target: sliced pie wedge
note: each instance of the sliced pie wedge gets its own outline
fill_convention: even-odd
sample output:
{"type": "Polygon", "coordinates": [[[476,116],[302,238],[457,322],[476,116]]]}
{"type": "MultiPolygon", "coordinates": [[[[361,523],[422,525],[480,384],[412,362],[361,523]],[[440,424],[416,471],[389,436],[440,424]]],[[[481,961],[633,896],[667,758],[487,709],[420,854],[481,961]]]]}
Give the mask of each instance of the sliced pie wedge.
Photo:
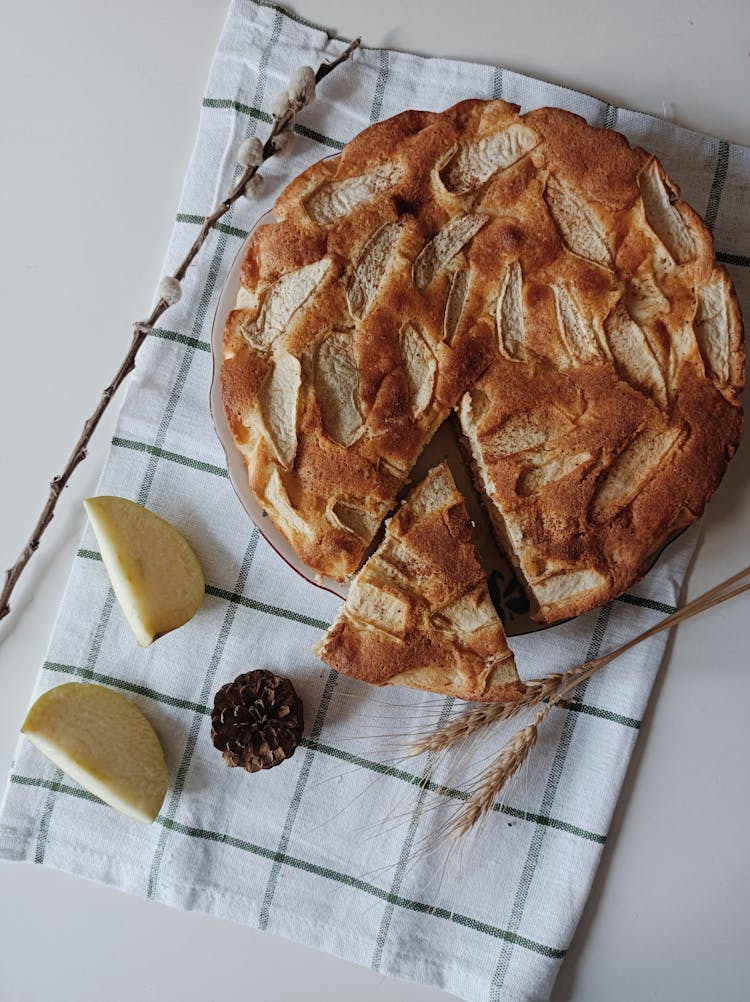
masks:
{"type": "Polygon", "coordinates": [[[432,469],[387,524],[384,540],[353,580],[348,599],[329,631],[313,650],[331,668],[371,684],[401,685],[477,701],[511,700],[524,693],[501,622],[490,599],[486,579],[471,543],[472,525],[446,462],[432,469]]]}

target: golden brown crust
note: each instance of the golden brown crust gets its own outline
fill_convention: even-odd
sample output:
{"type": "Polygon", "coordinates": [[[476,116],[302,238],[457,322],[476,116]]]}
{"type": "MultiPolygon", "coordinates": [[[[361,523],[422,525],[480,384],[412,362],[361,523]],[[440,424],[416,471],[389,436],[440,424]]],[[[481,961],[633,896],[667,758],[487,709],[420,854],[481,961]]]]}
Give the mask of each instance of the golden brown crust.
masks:
{"type": "Polygon", "coordinates": [[[710,234],[656,160],[612,131],[592,128],[577,116],[550,107],[519,116],[517,107],[501,101],[465,101],[440,114],[410,111],[372,127],[349,142],[340,155],[311,166],[285,189],[274,207],[278,223],[255,230],[243,265],[241,302],[227,322],[222,387],[229,426],[247,462],[250,488],[307,564],[340,580],[353,573],[427,440],[456,406],[501,540],[517,565],[538,619],[549,622],[578,614],[622,592],[642,573],[649,556],[671,532],[700,516],[741,437],[742,413],[737,398],[744,381],[742,320],[730,278],[716,262],[710,234]]]}
{"type": "Polygon", "coordinates": [[[523,692],[500,620],[491,603],[486,580],[471,544],[471,522],[445,462],[428,473],[387,524],[385,539],[355,578],[348,599],[330,630],[314,649],[318,656],[336,670],[372,684],[400,684],[476,701],[517,699],[523,692]]]}

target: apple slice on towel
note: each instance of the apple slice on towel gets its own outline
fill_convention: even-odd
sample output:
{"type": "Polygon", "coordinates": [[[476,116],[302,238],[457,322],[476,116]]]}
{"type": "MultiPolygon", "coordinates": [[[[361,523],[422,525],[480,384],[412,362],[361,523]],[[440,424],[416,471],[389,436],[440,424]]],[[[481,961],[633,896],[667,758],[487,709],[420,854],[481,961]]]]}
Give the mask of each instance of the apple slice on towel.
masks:
{"type": "Polygon", "coordinates": [[[101,496],[87,499],[84,504],[99,545],[101,555],[120,606],[140,645],[148,646],[157,638],[189,621],[197,611],[204,597],[205,579],[198,559],[184,536],[169,523],[149,510],[125,498],[113,496],[101,496]]]}
{"type": "Polygon", "coordinates": [[[151,823],[156,817],[165,797],[167,786],[167,769],[161,744],[150,722],[137,707],[122,695],[101,685],[69,682],[47,691],[33,703],[21,731],[44,755],[87,790],[118,810],[142,822],[151,823]]]}

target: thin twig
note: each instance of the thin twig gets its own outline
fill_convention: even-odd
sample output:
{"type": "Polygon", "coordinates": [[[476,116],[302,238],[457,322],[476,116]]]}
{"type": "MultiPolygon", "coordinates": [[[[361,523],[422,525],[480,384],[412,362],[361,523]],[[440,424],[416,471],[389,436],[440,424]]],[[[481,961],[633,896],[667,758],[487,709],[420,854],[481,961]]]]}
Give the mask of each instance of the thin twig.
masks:
{"type": "MultiPolygon", "coordinates": [[[[10,613],[10,598],[23,571],[40,544],[41,538],[52,520],[60,496],[78,465],[86,458],[88,444],[104,412],[121,384],[134,368],[138,351],[153,327],[170,305],[166,299],[160,297],[147,320],[135,324],[129,349],[111,382],[103,392],[95,409],[87,420],[62,472],[51,480],[48,498],[26,544],[13,565],[6,571],[4,585],[0,597],[0,621],[10,613]]],[[[252,165],[245,168],[238,180],[224,199],[204,221],[193,243],[174,273],[174,279],[181,281],[203,245],[211,229],[243,194],[248,183],[257,174],[258,166],[252,165]]],[[[303,103],[291,103],[289,109],[279,117],[274,117],[272,127],[263,147],[263,163],[276,153],[274,139],[290,127],[296,112],[302,109],[303,103]]],[[[351,56],[362,42],[358,37],[336,59],[320,65],[315,73],[315,82],[319,82],[351,56]]]]}
{"type": "Polygon", "coordinates": [[[510,778],[528,757],[537,742],[538,728],[546,715],[579,685],[608,664],[622,653],[648,637],[750,590],[750,581],[737,585],[743,578],[750,576],[750,566],[706,592],[648,630],[612,651],[560,676],[546,676],[550,679],[558,678],[558,687],[539,711],[532,722],[511,737],[492,764],[484,773],[451,827],[449,837],[454,841],[461,838],[493,807],[496,797],[510,778]]]}

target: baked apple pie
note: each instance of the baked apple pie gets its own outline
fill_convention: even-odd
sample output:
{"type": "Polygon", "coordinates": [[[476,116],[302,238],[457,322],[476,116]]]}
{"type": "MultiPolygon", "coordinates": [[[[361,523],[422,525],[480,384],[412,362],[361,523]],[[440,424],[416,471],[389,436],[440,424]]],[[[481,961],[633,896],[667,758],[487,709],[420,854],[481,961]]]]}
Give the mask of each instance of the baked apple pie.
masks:
{"type": "MultiPolygon", "coordinates": [[[[744,379],[742,322],[731,279],[715,258],[711,235],[656,159],[614,132],[592,127],[577,116],[550,107],[526,113],[503,101],[469,100],[438,114],[411,110],[363,131],[336,156],[313,165],[288,185],[275,204],[275,223],[255,228],[241,269],[241,292],[225,326],[221,383],[228,424],[246,463],[250,489],[301,558],[317,572],[342,580],[356,573],[420,454],[439,425],[455,411],[469,462],[501,545],[513,564],[538,620],[549,623],[584,612],[627,590],[667,538],[700,516],[741,439],[742,413],[737,398],[744,379]]],[[[367,606],[371,574],[382,572],[382,551],[355,581],[339,633],[343,638],[354,603],[367,606]]],[[[409,507],[395,516],[382,545],[391,545],[409,507]]],[[[460,681],[451,691],[472,691],[473,682],[460,681]]],[[[397,587],[409,580],[408,560],[397,587]]],[[[402,682],[412,670],[401,663],[402,682]]]]}

